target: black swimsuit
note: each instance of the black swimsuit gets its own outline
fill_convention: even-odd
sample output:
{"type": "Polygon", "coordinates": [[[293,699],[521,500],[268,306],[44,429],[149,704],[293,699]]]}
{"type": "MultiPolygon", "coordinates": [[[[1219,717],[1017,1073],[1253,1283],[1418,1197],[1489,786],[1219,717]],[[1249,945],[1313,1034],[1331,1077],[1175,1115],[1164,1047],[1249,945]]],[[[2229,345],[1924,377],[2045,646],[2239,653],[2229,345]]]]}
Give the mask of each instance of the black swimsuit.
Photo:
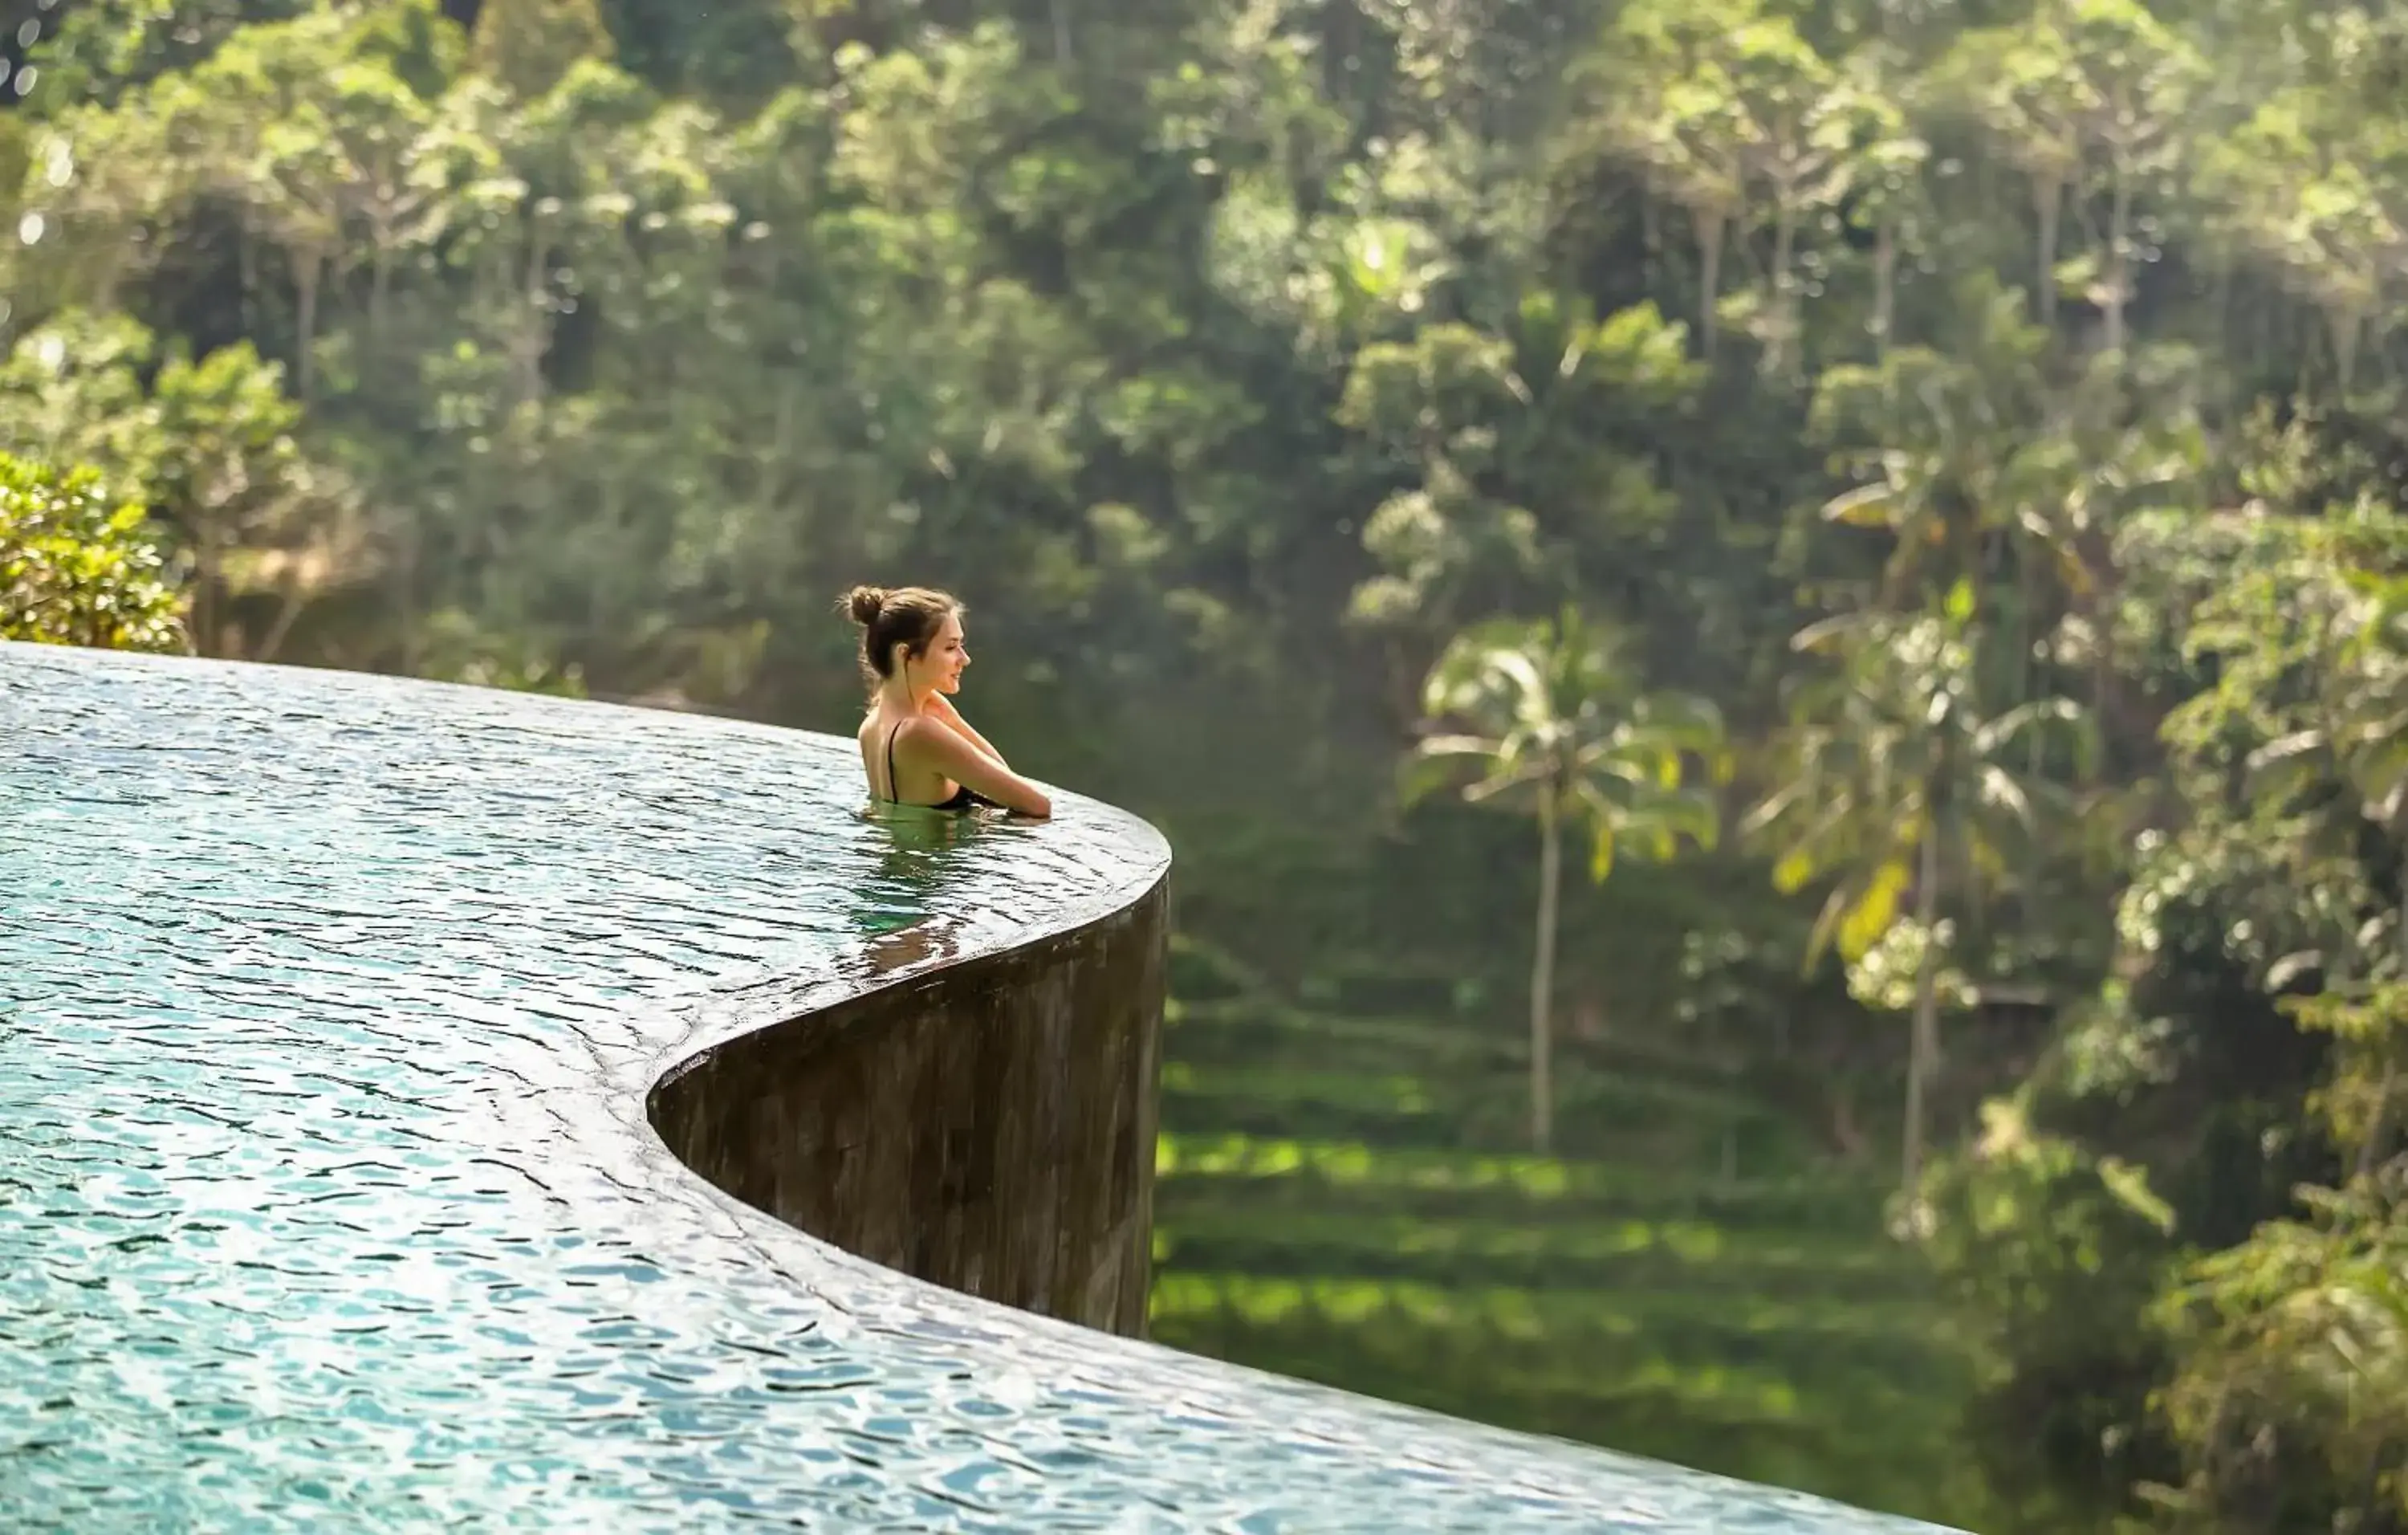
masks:
{"type": "MultiPolygon", "coordinates": [[[[966,785],[957,785],[955,793],[944,801],[930,805],[916,807],[945,811],[958,811],[980,807],[1001,808],[996,802],[979,794],[966,785]]],[[[896,797],[896,784],[892,753],[896,735],[899,732],[901,721],[890,729],[886,749],[887,786],[889,793],[889,803],[917,805],[917,802],[907,802],[896,797]]]]}

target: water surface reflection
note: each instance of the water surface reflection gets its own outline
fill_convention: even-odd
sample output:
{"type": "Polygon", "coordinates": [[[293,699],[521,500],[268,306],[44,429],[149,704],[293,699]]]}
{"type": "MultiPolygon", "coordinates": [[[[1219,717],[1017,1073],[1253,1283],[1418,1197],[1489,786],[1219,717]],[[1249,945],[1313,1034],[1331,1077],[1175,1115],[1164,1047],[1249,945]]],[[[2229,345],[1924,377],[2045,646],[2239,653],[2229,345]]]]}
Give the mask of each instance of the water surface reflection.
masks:
{"type": "Polygon", "coordinates": [[[1254,1375],[938,1293],[829,1250],[719,1196],[666,1156],[641,1118],[644,1090],[695,1040],[819,1006],[886,970],[938,963],[1105,914],[1153,884],[1165,852],[1145,827],[1076,799],[1053,823],[864,821],[857,758],[845,744],[724,722],[375,679],[0,646],[0,1514],[11,1528],[102,1530],[718,1527],[1000,1530],[1248,1528],[1876,1530],[1909,1527],[1254,1375]]]}

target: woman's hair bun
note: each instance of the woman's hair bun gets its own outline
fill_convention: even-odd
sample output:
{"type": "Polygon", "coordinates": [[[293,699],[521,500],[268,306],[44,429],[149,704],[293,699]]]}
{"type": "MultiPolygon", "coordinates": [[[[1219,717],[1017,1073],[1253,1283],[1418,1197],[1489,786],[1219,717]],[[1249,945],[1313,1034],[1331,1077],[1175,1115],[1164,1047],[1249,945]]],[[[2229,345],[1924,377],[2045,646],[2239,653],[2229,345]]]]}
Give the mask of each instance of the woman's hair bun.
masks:
{"type": "Polygon", "coordinates": [[[894,588],[862,585],[852,587],[839,599],[838,606],[861,629],[861,658],[867,681],[873,686],[893,674],[898,646],[910,657],[924,657],[950,617],[961,612],[961,604],[945,592],[919,586],[894,588]]]}
{"type": "Polygon", "coordinates": [[[856,624],[866,626],[875,623],[888,596],[884,588],[867,585],[856,585],[848,592],[843,600],[845,610],[856,624]]]}

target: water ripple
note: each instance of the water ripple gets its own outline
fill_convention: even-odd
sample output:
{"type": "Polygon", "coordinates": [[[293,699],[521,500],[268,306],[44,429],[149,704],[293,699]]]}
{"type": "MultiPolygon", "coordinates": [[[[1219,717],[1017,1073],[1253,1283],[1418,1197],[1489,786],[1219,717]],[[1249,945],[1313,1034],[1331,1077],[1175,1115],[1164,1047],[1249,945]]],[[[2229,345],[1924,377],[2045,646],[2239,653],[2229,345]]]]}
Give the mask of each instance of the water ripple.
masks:
{"type": "Polygon", "coordinates": [[[646,1088],[699,1044],[857,990],[917,923],[927,965],[1075,925],[1125,905],[1158,879],[1167,854],[1149,829],[1067,795],[1056,823],[890,827],[856,816],[860,774],[846,743],[724,722],[388,680],[0,646],[0,1526],[55,1530],[793,1528],[919,1530],[1503,1530],[1866,1532],[1926,1528],[1358,1399],[1008,1311],[899,1278],[736,1205],[674,1163],[642,1119],[646,1088]]]}

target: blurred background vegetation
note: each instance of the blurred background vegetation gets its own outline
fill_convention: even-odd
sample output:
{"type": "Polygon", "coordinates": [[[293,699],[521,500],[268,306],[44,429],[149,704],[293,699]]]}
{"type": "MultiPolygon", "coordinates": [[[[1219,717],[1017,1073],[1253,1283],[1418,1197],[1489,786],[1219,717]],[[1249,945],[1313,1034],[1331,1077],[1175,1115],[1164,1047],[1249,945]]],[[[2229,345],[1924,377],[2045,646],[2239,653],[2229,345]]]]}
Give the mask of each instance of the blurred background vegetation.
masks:
{"type": "Polygon", "coordinates": [[[971,601],[971,711],[1027,771],[1147,814],[1180,854],[1154,1332],[1176,1347],[1991,1531],[2408,1531],[2408,15],[2374,0],[29,0],[0,5],[0,636],[402,672],[849,729],[858,687],[833,594],[856,580],[948,584],[971,601]]]}

